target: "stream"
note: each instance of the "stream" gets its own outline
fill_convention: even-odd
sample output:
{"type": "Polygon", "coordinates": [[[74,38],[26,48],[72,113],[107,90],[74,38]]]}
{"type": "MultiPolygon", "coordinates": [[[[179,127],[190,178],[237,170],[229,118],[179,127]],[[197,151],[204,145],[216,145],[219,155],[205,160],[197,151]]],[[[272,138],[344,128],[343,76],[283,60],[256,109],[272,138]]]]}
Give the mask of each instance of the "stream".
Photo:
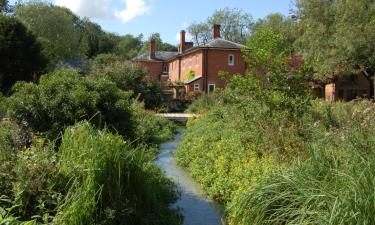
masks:
{"type": "Polygon", "coordinates": [[[160,145],[160,153],[156,161],[156,165],[164,171],[165,175],[173,180],[177,185],[181,193],[181,198],[174,206],[181,209],[184,218],[183,225],[220,225],[225,224],[223,221],[221,212],[214,202],[206,198],[199,184],[192,179],[186,171],[176,165],[176,162],[174,158],[173,153],[177,148],[183,137],[184,130],[180,129],[173,140],[160,145]]]}

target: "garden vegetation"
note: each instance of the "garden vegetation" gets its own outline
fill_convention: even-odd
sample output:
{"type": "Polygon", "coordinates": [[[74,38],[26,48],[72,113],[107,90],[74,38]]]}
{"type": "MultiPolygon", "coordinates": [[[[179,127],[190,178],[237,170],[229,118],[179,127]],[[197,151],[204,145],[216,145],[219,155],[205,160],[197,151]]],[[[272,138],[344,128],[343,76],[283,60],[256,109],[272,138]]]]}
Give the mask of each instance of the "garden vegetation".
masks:
{"type": "Polygon", "coordinates": [[[74,70],[61,69],[41,76],[39,84],[22,82],[17,83],[13,88],[9,97],[1,97],[0,119],[0,224],[7,224],[150,224],[179,224],[181,220],[178,210],[169,207],[177,200],[178,194],[174,185],[152,162],[157,151],[157,144],[167,140],[173,135],[174,126],[164,119],[158,118],[152,113],[145,110],[143,104],[133,97],[133,92],[125,87],[119,88],[119,84],[108,76],[83,76],[74,70]]]}
{"type": "Polygon", "coordinates": [[[347,103],[328,103],[313,99],[308,88],[304,86],[305,75],[311,71],[311,65],[302,63],[297,68],[289,65],[292,53],[285,36],[264,27],[251,37],[248,46],[251,52],[244,52],[250,69],[245,76],[238,75],[231,78],[226,88],[218,92],[209,101],[207,96],[193,104],[191,110],[202,114],[189,122],[184,139],[176,154],[177,159],[203,187],[207,195],[223,205],[230,224],[236,225],[261,224],[374,224],[375,209],[373,203],[375,196],[375,175],[374,171],[375,155],[375,124],[372,119],[375,112],[375,105],[371,102],[363,101],[347,103]]]}

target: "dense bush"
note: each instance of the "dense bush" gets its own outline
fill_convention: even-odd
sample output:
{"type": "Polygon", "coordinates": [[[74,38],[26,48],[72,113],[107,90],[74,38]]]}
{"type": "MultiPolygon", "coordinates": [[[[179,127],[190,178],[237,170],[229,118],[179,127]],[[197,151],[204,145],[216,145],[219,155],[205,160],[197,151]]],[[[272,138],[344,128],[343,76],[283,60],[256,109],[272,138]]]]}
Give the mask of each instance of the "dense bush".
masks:
{"type": "Polygon", "coordinates": [[[78,72],[71,70],[58,70],[41,77],[39,84],[27,83],[18,83],[14,86],[12,96],[7,99],[9,115],[20,123],[24,123],[34,131],[44,133],[51,138],[56,138],[63,131],[65,127],[73,124],[77,121],[87,119],[98,127],[102,127],[106,124],[110,129],[114,130],[127,137],[132,137],[132,133],[133,129],[131,119],[131,112],[129,98],[130,94],[119,89],[114,82],[104,79],[93,79],[81,76],[78,72]]]}
{"type": "Polygon", "coordinates": [[[115,83],[116,83],[117,87],[125,91],[132,91],[132,97],[144,102],[145,108],[149,109],[153,109],[162,107],[165,102],[165,97],[158,81],[156,80],[147,78],[147,71],[140,66],[133,64],[125,62],[118,56],[111,54],[100,54],[92,61],[91,70],[91,75],[95,77],[104,78],[109,79],[115,83]]]}
{"type": "MultiPolygon", "coordinates": [[[[69,225],[82,224],[143,224],[147,225],[168,224],[179,224],[180,218],[178,211],[168,207],[177,200],[178,195],[172,182],[166,178],[162,173],[152,162],[154,151],[145,147],[137,147],[131,142],[124,140],[121,136],[112,134],[107,130],[97,130],[87,122],[82,122],[65,130],[58,153],[55,150],[55,146],[39,138],[33,147],[18,150],[17,157],[12,159],[13,168],[3,172],[13,176],[7,180],[7,186],[1,186],[2,199],[0,201],[0,215],[5,216],[10,222],[16,218],[20,220],[31,220],[45,224],[65,224],[69,225]],[[6,192],[7,198],[3,199],[6,192]]],[[[13,149],[10,142],[8,148],[13,149]]],[[[5,136],[0,131],[0,137],[5,136]]],[[[0,217],[0,222],[5,222],[0,217]]]]}
{"type": "Polygon", "coordinates": [[[94,129],[86,123],[66,130],[60,150],[61,155],[60,168],[61,173],[70,178],[70,187],[61,209],[61,213],[56,216],[56,223],[77,224],[177,224],[178,218],[168,206],[177,199],[173,184],[168,179],[164,178],[161,172],[152,164],[150,156],[145,150],[141,151],[135,149],[128,143],[124,142],[122,138],[105,132],[100,132],[94,129]]]}

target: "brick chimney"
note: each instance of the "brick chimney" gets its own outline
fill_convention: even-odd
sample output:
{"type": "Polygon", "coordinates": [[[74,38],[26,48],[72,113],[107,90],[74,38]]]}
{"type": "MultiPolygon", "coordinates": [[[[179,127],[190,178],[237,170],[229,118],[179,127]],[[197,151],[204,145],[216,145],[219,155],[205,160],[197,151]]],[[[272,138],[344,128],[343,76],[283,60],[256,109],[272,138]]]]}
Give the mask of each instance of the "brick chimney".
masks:
{"type": "Polygon", "coordinates": [[[220,31],[221,33],[221,25],[217,24],[214,24],[212,29],[212,33],[213,39],[221,38],[220,31]]]}
{"type": "Polygon", "coordinates": [[[179,52],[180,54],[184,52],[186,50],[185,39],[185,34],[186,34],[185,30],[182,30],[180,33],[180,41],[179,52]]]}
{"type": "Polygon", "coordinates": [[[155,58],[156,48],[156,43],[155,39],[152,38],[150,41],[149,51],[150,59],[154,59],[155,58]]]}

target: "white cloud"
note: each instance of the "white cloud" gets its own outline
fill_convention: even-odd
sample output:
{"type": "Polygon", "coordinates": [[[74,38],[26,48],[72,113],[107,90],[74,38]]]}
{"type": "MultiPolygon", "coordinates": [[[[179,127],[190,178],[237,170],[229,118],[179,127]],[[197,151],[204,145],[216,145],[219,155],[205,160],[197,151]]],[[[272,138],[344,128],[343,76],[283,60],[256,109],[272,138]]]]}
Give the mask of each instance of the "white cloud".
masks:
{"type": "Polygon", "coordinates": [[[112,0],[56,0],[55,4],[61,6],[67,7],[75,13],[82,17],[96,18],[107,19],[114,18],[113,14],[110,10],[110,4],[112,0]]]}
{"type": "Polygon", "coordinates": [[[115,9],[115,14],[116,18],[120,20],[121,22],[126,23],[133,19],[133,18],[137,17],[149,12],[151,8],[152,7],[143,0],[122,0],[122,2],[126,5],[126,9],[120,11],[116,10],[115,9]]]}

